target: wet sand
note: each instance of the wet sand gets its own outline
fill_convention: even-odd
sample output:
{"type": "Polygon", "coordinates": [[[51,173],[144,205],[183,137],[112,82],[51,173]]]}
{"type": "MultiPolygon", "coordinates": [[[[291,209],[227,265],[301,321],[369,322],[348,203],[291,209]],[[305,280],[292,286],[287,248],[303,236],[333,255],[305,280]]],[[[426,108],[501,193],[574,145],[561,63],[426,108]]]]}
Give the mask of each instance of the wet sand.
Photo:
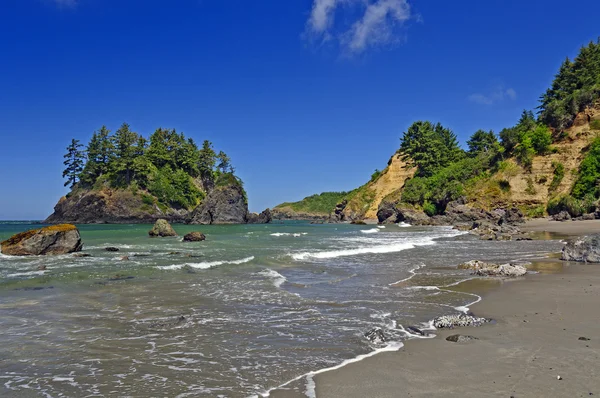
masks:
{"type": "MultiPolygon", "coordinates": [[[[477,328],[459,328],[452,330],[438,330],[436,338],[409,340],[399,351],[382,353],[314,377],[317,398],[342,397],[555,397],[581,397],[600,396],[600,264],[569,263],[551,258],[533,263],[530,269],[540,272],[520,279],[485,283],[469,281],[457,286],[456,290],[474,292],[483,296],[483,300],[470,308],[476,315],[493,318],[496,323],[477,328]],[[448,342],[445,337],[455,334],[470,335],[479,339],[463,343],[448,342]]],[[[557,222],[546,220],[532,220],[524,226],[523,230],[567,237],[600,232],[600,221],[557,222]]],[[[289,391],[280,390],[271,395],[277,397],[290,397],[289,391]]]]}
{"type": "Polygon", "coordinates": [[[567,236],[592,234],[595,233],[600,233],[600,220],[592,220],[572,221],[560,222],[544,218],[545,219],[535,219],[527,221],[521,228],[523,231],[555,234],[567,236]]]}

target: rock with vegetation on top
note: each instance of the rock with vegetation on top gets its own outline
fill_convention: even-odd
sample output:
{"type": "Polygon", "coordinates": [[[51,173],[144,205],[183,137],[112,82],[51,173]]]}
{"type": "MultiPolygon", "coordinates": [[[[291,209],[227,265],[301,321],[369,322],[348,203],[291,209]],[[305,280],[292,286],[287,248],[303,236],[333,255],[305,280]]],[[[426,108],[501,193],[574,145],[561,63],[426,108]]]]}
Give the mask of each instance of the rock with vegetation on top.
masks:
{"type": "Polygon", "coordinates": [[[0,243],[1,247],[1,252],[6,255],[24,256],[31,255],[55,255],[71,253],[81,251],[83,244],[78,230],[74,225],[68,224],[61,224],[27,231],[19,233],[0,243]]]}
{"type": "Polygon", "coordinates": [[[243,224],[247,223],[248,207],[245,193],[241,184],[231,184],[233,185],[222,186],[214,188],[199,206],[193,212],[190,222],[192,224],[243,224]]]}
{"type": "Polygon", "coordinates": [[[177,236],[177,234],[166,219],[162,219],[157,220],[152,229],[148,232],[150,237],[158,237],[158,236],[162,237],[177,236]]]}
{"type": "Polygon", "coordinates": [[[507,263],[498,265],[499,264],[488,263],[477,260],[471,260],[458,266],[457,269],[467,269],[473,271],[473,275],[484,276],[516,277],[525,275],[527,272],[526,268],[520,265],[507,263]]]}
{"type": "Polygon", "coordinates": [[[479,317],[467,314],[455,314],[451,315],[447,315],[436,317],[433,321],[433,326],[439,329],[447,328],[451,329],[455,327],[475,327],[480,326],[486,323],[491,322],[491,319],[479,317]]]}
{"type": "Polygon", "coordinates": [[[207,238],[206,237],[203,233],[199,232],[191,232],[184,235],[183,240],[185,242],[196,242],[203,241],[207,238]]]}
{"type": "Polygon", "coordinates": [[[561,260],[596,263],[600,263],[600,234],[595,234],[590,236],[580,237],[568,242],[563,248],[561,258],[561,260]]]}
{"type": "Polygon", "coordinates": [[[265,209],[264,211],[259,214],[257,213],[248,213],[247,219],[247,223],[252,224],[266,224],[271,223],[272,219],[272,215],[270,209],[265,209]]]}

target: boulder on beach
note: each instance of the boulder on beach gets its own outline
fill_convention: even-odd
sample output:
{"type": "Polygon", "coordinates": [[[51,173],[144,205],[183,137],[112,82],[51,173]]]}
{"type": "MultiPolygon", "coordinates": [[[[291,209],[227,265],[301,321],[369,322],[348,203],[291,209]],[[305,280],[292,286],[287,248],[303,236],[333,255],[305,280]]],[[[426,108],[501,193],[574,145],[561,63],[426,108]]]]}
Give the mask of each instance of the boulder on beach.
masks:
{"type": "Polygon", "coordinates": [[[466,314],[454,314],[452,315],[447,315],[436,317],[433,321],[433,326],[438,329],[442,329],[444,328],[451,329],[455,327],[473,327],[480,326],[486,323],[491,322],[491,319],[486,318],[476,317],[472,315],[466,314]]]}
{"type": "Polygon", "coordinates": [[[37,229],[29,230],[15,235],[8,239],[0,243],[1,247],[1,252],[6,255],[24,256],[31,255],[57,255],[71,253],[81,251],[83,244],[78,230],[74,225],[68,224],[60,224],[37,229]]]}
{"type": "Polygon", "coordinates": [[[183,240],[185,242],[196,242],[203,241],[207,238],[206,237],[203,233],[199,232],[191,232],[184,235],[183,240]]]}
{"type": "Polygon", "coordinates": [[[152,229],[148,233],[150,237],[156,237],[161,236],[159,237],[177,236],[177,234],[168,222],[167,220],[163,219],[158,219],[155,223],[152,229]]]}
{"type": "Polygon", "coordinates": [[[479,340],[478,338],[473,336],[456,334],[457,335],[452,335],[447,337],[446,340],[452,342],[462,343],[471,341],[475,340],[479,340]]]}
{"type": "Polygon", "coordinates": [[[508,264],[500,264],[488,263],[477,260],[472,260],[461,264],[456,268],[463,269],[473,270],[473,275],[484,276],[516,277],[525,275],[527,271],[525,267],[520,265],[507,263],[508,264]]]}
{"type": "Polygon", "coordinates": [[[600,234],[590,235],[591,236],[579,237],[570,241],[562,248],[561,260],[596,263],[600,263],[600,234]]]}

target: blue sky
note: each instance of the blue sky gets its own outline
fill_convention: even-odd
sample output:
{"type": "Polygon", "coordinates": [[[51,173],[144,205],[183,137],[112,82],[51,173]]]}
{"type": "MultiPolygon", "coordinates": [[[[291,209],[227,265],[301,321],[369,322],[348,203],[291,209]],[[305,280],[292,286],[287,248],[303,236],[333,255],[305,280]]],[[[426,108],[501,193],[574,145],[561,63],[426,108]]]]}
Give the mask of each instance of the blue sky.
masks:
{"type": "Polygon", "coordinates": [[[325,190],[350,190],[366,181],[375,168],[383,168],[398,146],[400,135],[413,121],[423,119],[441,122],[455,131],[463,143],[478,128],[498,130],[514,124],[523,108],[532,109],[566,56],[574,56],[580,46],[599,36],[600,1],[579,1],[576,7],[552,0],[466,0],[457,2],[414,0],[232,0],[228,1],[182,0],[177,2],[124,0],[4,0],[0,17],[0,190],[0,219],[45,219],[60,196],[66,194],[61,176],[64,149],[72,137],[85,141],[104,124],[114,131],[124,121],[146,136],[159,127],[173,127],[200,141],[207,138],[231,157],[248,190],[250,209],[256,211],[325,190]]]}

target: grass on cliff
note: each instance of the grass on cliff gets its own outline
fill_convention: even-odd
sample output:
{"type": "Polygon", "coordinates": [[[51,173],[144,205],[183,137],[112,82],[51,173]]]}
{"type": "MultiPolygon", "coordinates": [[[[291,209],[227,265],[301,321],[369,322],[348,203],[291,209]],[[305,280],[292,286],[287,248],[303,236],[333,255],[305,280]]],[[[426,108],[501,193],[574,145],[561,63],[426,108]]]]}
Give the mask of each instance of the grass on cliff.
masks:
{"type": "Polygon", "coordinates": [[[352,192],[325,192],[323,193],[309,196],[297,202],[285,202],[275,207],[275,209],[280,209],[289,208],[296,212],[301,212],[305,213],[327,215],[333,212],[335,206],[352,192]]]}

